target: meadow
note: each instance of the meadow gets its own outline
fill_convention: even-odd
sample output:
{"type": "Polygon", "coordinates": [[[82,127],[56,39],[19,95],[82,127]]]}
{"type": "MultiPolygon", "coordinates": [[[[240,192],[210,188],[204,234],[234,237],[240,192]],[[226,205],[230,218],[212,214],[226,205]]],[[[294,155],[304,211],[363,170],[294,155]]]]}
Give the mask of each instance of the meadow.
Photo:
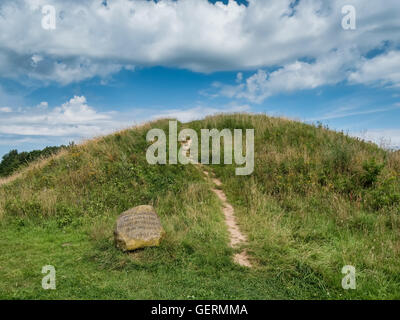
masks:
{"type": "Polygon", "coordinates": [[[400,299],[400,154],[320,126],[261,115],[233,114],[208,117],[203,120],[178,125],[181,128],[255,129],[255,169],[251,176],[235,176],[235,165],[209,165],[204,168],[215,174],[223,183],[222,187],[235,211],[241,228],[249,237],[246,245],[253,267],[247,268],[236,265],[231,258],[236,251],[228,246],[228,236],[219,200],[211,190],[212,182],[204,178],[198,167],[191,165],[149,165],[146,160],[146,133],[152,128],[160,128],[168,132],[168,120],[161,120],[72,146],[22,169],[0,186],[0,299],[400,299]],[[140,204],[153,204],[160,217],[167,234],[159,247],[124,253],[114,247],[112,233],[116,217],[123,211],[140,204]],[[43,290],[41,286],[41,267],[49,264],[55,266],[57,273],[57,290],[43,290]],[[343,265],[353,265],[357,272],[357,290],[344,290],[341,285],[343,265]]]}

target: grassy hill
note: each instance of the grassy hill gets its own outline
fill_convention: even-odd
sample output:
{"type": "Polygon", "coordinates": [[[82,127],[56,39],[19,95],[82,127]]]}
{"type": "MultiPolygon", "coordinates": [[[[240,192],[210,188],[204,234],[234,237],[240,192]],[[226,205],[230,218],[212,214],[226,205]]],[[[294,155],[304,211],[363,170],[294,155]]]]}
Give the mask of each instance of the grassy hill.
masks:
{"type": "Polygon", "coordinates": [[[257,115],[234,114],[209,117],[204,120],[179,125],[199,130],[205,128],[255,128],[255,172],[250,176],[235,177],[235,165],[210,165],[206,169],[212,171],[223,183],[223,188],[235,210],[241,228],[247,235],[249,240],[246,246],[254,267],[249,269],[233,264],[232,257],[234,250],[228,247],[228,236],[219,200],[211,190],[211,181],[205,180],[200,170],[192,165],[148,165],[145,156],[147,147],[146,134],[152,127],[168,130],[168,120],[161,120],[86,142],[62,151],[23,170],[0,187],[0,298],[57,299],[61,298],[174,299],[311,299],[400,298],[400,155],[327,129],[288,120],[257,115]],[[159,248],[148,248],[127,255],[114,248],[112,234],[116,217],[124,210],[140,204],[153,204],[160,216],[167,235],[159,248]],[[345,291],[341,286],[343,265],[354,265],[357,271],[357,290],[345,291]],[[54,265],[57,272],[57,290],[41,289],[42,265],[54,265]]]}

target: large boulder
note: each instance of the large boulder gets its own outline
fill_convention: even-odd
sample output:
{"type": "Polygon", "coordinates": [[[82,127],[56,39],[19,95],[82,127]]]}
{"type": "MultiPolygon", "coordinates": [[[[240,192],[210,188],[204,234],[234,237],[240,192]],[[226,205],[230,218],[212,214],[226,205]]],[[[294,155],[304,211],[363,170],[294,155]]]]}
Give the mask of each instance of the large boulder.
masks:
{"type": "Polygon", "coordinates": [[[143,205],[131,209],[123,213],[118,217],[114,233],[114,238],[116,246],[124,251],[128,251],[151,246],[159,246],[161,239],[165,233],[160,220],[153,207],[151,206],[143,205]]]}

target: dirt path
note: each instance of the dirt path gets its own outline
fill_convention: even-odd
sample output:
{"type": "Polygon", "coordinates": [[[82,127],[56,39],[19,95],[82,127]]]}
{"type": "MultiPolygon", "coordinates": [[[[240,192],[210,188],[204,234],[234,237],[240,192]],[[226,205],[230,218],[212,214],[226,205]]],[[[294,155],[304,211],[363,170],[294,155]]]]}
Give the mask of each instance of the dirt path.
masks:
{"type": "MultiPolygon", "coordinates": [[[[236,221],[236,219],[232,205],[228,203],[227,198],[225,194],[221,189],[213,188],[212,190],[218,197],[221,200],[223,208],[222,208],[225,218],[225,222],[227,226],[230,236],[230,246],[233,248],[237,248],[241,245],[247,243],[247,237],[243,234],[242,234],[236,221]]],[[[241,266],[250,267],[252,266],[250,262],[249,257],[245,249],[240,253],[234,255],[234,261],[241,266]]],[[[209,173],[203,169],[203,173],[207,178],[211,178],[214,184],[218,187],[222,187],[222,182],[214,177],[210,177],[209,173]]],[[[191,140],[189,140],[183,144],[183,151],[187,154],[191,145],[191,140]]],[[[201,166],[201,164],[198,165],[201,166]]]]}

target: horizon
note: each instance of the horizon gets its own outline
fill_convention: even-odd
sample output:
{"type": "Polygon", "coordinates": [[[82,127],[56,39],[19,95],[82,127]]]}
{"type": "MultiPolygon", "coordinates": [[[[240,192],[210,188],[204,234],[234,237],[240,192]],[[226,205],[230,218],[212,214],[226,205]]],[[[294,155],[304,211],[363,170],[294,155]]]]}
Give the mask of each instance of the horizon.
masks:
{"type": "MultiPolygon", "coordinates": [[[[165,119],[166,118],[156,118],[149,120],[145,120],[141,122],[131,126],[118,128],[106,134],[102,135],[102,134],[90,137],[91,138],[80,138],[82,139],[77,141],[71,140],[64,144],[60,144],[55,146],[51,145],[43,145],[42,149],[49,147],[58,147],[67,146],[71,144],[75,144],[77,145],[85,143],[87,141],[108,135],[112,135],[124,130],[129,130],[129,129],[142,126],[144,124],[154,122],[165,119]]],[[[389,144],[384,139],[380,141],[375,141],[362,136],[362,134],[359,136],[356,135],[352,136],[348,132],[342,132],[349,137],[361,139],[361,141],[375,143],[381,148],[390,151],[396,151],[400,150],[400,146],[389,144]]],[[[271,116],[267,114],[261,113],[245,112],[240,114],[259,115],[264,115],[273,118],[283,118],[288,120],[301,122],[297,119],[293,119],[285,116],[280,117],[278,116],[271,116]]],[[[41,149],[30,148],[30,149],[20,150],[16,149],[12,149],[0,155],[2,157],[10,153],[11,151],[16,150],[19,152],[17,153],[36,151],[40,151],[41,149]]],[[[184,124],[187,124],[193,121],[199,120],[203,120],[207,117],[220,115],[221,114],[215,113],[206,116],[202,118],[194,119],[187,121],[179,121],[184,124]]],[[[334,130],[325,125],[324,128],[332,131],[339,132],[338,130],[334,130]]],[[[302,122],[315,126],[319,123],[310,123],[302,122]]],[[[235,113],[220,113],[226,115],[230,115],[235,113]]],[[[175,120],[177,119],[171,118],[169,120],[175,120]]]]}

